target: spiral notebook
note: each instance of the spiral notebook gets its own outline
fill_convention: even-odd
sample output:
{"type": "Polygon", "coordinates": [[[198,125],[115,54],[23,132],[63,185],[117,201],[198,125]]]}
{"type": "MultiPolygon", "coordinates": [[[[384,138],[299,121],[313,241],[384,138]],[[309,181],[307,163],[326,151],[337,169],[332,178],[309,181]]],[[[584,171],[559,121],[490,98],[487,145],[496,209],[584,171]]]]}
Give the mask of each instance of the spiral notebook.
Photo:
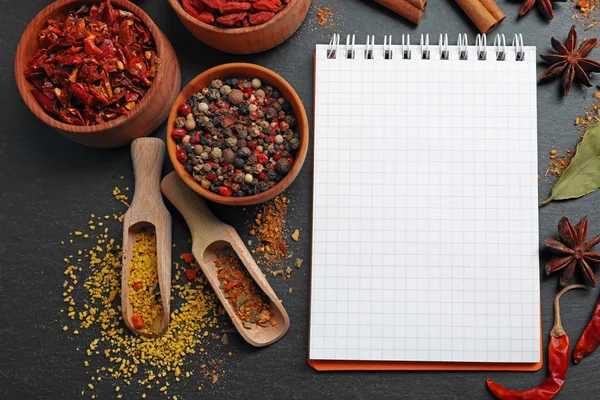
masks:
{"type": "Polygon", "coordinates": [[[520,34],[508,46],[502,34],[489,45],[485,36],[480,36],[469,46],[466,35],[460,35],[456,45],[449,45],[447,36],[440,36],[440,44],[430,45],[427,35],[414,45],[407,34],[396,45],[388,35],[380,45],[370,36],[362,46],[349,36],[343,44],[337,34],[328,45],[317,45],[315,59],[314,194],[313,216],[309,364],[320,370],[357,369],[482,369],[535,370],[541,367],[541,325],[539,279],[538,234],[536,74],[536,48],[524,45],[520,34]]]}

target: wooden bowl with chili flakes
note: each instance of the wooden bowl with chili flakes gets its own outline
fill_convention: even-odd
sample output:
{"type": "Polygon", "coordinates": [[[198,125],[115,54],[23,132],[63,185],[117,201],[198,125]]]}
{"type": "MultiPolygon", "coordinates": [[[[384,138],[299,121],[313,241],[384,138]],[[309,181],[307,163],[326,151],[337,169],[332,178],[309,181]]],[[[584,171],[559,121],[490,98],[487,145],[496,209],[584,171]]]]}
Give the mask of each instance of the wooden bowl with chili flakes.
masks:
{"type": "Polygon", "coordinates": [[[174,50],[166,37],[148,15],[139,7],[127,0],[111,0],[114,9],[131,12],[145,25],[154,40],[157,55],[161,63],[151,84],[147,91],[127,114],[105,122],[92,125],[74,125],[63,122],[45,111],[30,91],[36,87],[25,76],[24,72],[29,62],[41,47],[39,40],[39,33],[48,26],[47,21],[51,19],[64,20],[70,11],[85,5],[101,4],[104,0],[58,0],[46,7],[30,22],[22,36],[17,49],[15,61],[15,75],[18,88],[25,103],[38,118],[71,140],[90,147],[111,148],[127,145],[136,138],[147,136],[157,129],[165,120],[176,97],[181,84],[180,68],[174,50]]]}
{"type": "Polygon", "coordinates": [[[307,155],[309,140],[309,127],[306,112],[302,102],[298,95],[291,85],[283,77],[268,69],[254,64],[242,63],[232,63],[218,66],[208,70],[195,77],[183,90],[177,98],[170,113],[167,125],[167,147],[169,156],[176,172],[187,185],[197,193],[207,199],[214,202],[227,205],[242,206],[258,204],[272,199],[289,187],[299,173],[307,155]],[[232,196],[225,196],[206,189],[187,172],[183,164],[177,158],[178,144],[172,132],[177,129],[176,121],[180,116],[180,106],[196,93],[208,86],[215,80],[230,78],[259,78],[263,85],[271,86],[281,94],[289,104],[290,108],[294,115],[296,121],[294,129],[298,135],[299,145],[295,153],[293,162],[289,171],[283,178],[268,189],[259,193],[240,197],[232,196]]]}
{"type": "Polygon", "coordinates": [[[170,4],[186,28],[199,40],[214,48],[228,53],[241,54],[249,54],[258,53],[273,48],[288,39],[299,27],[305,19],[311,4],[311,0],[292,0],[269,20],[261,24],[247,27],[231,28],[216,26],[198,20],[185,11],[182,5],[182,0],[168,0],[170,4]]]}

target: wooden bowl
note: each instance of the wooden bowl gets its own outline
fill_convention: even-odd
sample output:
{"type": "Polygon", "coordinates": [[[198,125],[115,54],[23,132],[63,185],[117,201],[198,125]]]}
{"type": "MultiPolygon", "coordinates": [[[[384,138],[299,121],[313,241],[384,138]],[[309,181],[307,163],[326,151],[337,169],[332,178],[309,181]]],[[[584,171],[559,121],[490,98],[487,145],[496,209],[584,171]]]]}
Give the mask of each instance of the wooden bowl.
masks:
{"type": "Polygon", "coordinates": [[[162,62],[153,83],[146,94],[133,110],[126,115],[105,123],[91,126],[77,126],[64,123],[45,112],[32,95],[30,91],[34,86],[26,79],[23,72],[27,64],[40,47],[38,36],[49,18],[65,18],[69,10],[83,4],[101,3],[101,0],[58,0],[45,8],[30,22],[22,36],[16,52],[15,65],[15,75],[18,88],[25,103],[38,118],[71,140],[87,146],[103,148],[111,148],[126,145],[134,139],[149,135],[163,123],[176,96],[181,84],[180,68],[174,51],[169,41],[147,14],[134,4],[126,0],[112,0],[113,7],[133,12],[149,29],[156,43],[158,56],[162,62]]]}
{"type": "Polygon", "coordinates": [[[301,100],[289,83],[279,75],[268,69],[254,64],[242,63],[232,63],[215,67],[200,74],[189,83],[178,96],[171,110],[167,125],[167,143],[168,153],[175,170],[185,183],[197,193],[209,200],[220,204],[242,206],[257,204],[265,202],[275,197],[286,189],[298,175],[307,155],[309,140],[309,132],[307,115],[301,100]],[[300,146],[297,151],[294,162],[290,171],[281,181],[267,191],[254,195],[241,197],[225,196],[220,195],[203,188],[185,169],[176,157],[177,145],[172,136],[172,132],[175,127],[175,121],[178,116],[178,106],[188,100],[191,96],[210,84],[214,79],[224,79],[228,77],[247,77],[258,78],[265,84],[272,86],[279,91],[292,107],[297,123],[296,129],[299,134],[300,146]]]}
{"type": "Polygon", "coordinates": [[[241,28],[221,28],[199,21],[188,14],[183,8],[180,0],[168,0],[170,4],[186,28],[199,40],[212,47],[225,52],[237,54],[251,54],[261,52],[272,48],[282,43],[296,31],[306,17],[312,0],[293,0],[274,16],[271,20],[259,25],[241,28]]]}

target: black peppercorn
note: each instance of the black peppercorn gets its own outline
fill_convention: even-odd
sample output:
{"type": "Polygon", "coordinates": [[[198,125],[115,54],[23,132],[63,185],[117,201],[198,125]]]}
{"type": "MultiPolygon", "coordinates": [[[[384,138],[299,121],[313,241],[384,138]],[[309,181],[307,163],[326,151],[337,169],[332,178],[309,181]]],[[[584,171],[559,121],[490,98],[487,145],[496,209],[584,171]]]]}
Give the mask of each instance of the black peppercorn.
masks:
{"type": "Polygon", "coordinates": [[[278,177],[277,172],[274,171],[276,170],[267,170],[266,175],[267,179],[270,180],[276,180],[278,177]]]}
{"type": "Polygon", "coordinates": [[[248,105],[245,103],[243,103],[238,106],[238,113],[242,115],[248,115],[249,113],[248,105]]]}
{"type": "Polygon", "coordinates": [[[239,157],[235,157],[233,163],[233,164],[236,169],[240,169],[243,168],[245,163],[243,159],[239,157]]]}
{"type": "Polygon", "coordinates": [[[238,150],[238,155],[243,158],[247,158],[248,157],[252,154],[251,150],[247,147],[243,147],[238,150]]]}
{"type": "Polygon", "coordinates": [[[286,158],[280,158],[275,165],[275,169],[277,173],[284,175],[288,173],[291,169],[291,165],[288,159],[286,158]]]}

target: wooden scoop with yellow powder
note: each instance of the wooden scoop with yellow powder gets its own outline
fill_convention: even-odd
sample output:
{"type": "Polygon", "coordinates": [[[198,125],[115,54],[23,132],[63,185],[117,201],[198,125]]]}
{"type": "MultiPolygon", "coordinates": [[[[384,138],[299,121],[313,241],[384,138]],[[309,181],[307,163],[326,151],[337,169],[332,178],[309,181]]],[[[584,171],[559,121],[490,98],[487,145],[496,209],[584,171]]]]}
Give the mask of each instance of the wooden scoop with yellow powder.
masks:
{"type": "Polygon", "coordinates": [[[164,204],[160,189],[161,172],[164,159],[165,146],[162,140],[155,138],[141,138],[133,141],[131,148],[135,177],[135,189],[133,201],[124,218],[122,277],[121,286],[122,310],[125,323],[133,332],[148,336],[162,336],[169,327],[171,279],[171,258],[172,240],[171,217],[164,204]]]}

